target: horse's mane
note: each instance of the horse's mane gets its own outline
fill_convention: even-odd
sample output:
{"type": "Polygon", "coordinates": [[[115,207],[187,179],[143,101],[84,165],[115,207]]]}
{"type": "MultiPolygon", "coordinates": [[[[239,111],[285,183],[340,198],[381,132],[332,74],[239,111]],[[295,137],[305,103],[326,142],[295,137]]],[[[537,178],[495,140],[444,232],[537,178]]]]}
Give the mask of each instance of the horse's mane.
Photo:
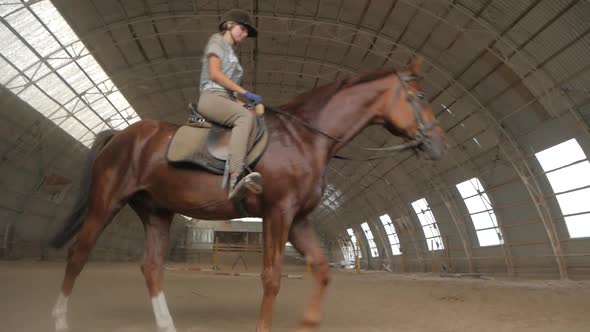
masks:
{"type": "Polygon", "coordinates": [[[358,74],[347,78],[337,80],[310,90],[295,97],[285,104],[282,105],[278,108],[293,113],[307,113],[307,111],[313,112],[323,108],[332,97],[338,92],[344,89],[360,84],[380,79],[390,75],[396,73],[396,70],[392,68],[386,68],[358,74]]]}

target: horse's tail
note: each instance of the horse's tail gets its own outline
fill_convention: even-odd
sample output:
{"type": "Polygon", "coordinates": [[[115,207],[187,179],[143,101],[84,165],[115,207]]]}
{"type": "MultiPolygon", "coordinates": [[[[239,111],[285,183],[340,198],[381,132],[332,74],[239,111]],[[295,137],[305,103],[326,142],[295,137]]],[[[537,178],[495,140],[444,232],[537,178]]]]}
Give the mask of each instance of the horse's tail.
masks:
{"type": "Polygon", "coordinates": [[[88,155],[84,166],[78,198],[72,210],[59,231],[52,238],[49,243],[50,246],[57,249],[61,248],[73,237],[78,233],[82,226],[86,215],[89,195],[92,182],[92,172],[94,163],[98,154],[103,148],[114,136],[118,132],[115,130],[107,130],[102,132],[98,133],[88,155]]]}

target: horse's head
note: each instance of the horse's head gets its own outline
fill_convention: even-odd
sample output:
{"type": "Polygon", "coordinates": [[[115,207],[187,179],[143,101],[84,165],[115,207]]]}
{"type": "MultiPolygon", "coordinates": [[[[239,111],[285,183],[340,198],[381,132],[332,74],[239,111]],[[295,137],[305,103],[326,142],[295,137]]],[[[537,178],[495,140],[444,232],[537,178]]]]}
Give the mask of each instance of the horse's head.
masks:
{"type": "Polygon", "coordinates": [[[427,101],[419,83],[421,62],[421,58],[416,58],[408,68],[396,74],[396,79],[393,85],[387,91],[387,93],[382,94],[382,98],[387,98],[380,105],[384,106],[378,111],[378,122],[383,123],[386,129],[396,136],[400,136],[410,141],[416,142],[416,148],[426,153],[427,156],[432,159],[441,159],[446,150],[447,146],[446,139],[446,135],[437,122],[430,105],[427,101]]]}

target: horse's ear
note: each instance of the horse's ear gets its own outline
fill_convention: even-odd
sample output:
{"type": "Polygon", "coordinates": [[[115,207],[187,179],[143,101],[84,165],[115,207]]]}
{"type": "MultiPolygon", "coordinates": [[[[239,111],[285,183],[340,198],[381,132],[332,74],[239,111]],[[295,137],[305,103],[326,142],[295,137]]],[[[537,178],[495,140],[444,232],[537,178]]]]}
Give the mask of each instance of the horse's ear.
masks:
{"type": "Polygon", "coordinates": [[[420,76],[420,73],[423,61],[423,57],[419,55],[416,55],[409,66],[410,67],[408,67],[411,72],[417,76],[420,76]]]}

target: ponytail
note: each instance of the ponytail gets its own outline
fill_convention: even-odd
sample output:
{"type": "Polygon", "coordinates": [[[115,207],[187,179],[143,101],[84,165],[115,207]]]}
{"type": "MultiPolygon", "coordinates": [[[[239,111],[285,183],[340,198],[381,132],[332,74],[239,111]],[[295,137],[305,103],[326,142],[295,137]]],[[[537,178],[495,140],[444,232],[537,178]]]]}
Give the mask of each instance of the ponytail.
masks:
{"type": "Polygon", "coordinates": [[[225,31],[230,30],[234,27],[237,23],[233,21],[225,21],[220,27],[220,33],[222,33],[222,35],[225,31]]]}

